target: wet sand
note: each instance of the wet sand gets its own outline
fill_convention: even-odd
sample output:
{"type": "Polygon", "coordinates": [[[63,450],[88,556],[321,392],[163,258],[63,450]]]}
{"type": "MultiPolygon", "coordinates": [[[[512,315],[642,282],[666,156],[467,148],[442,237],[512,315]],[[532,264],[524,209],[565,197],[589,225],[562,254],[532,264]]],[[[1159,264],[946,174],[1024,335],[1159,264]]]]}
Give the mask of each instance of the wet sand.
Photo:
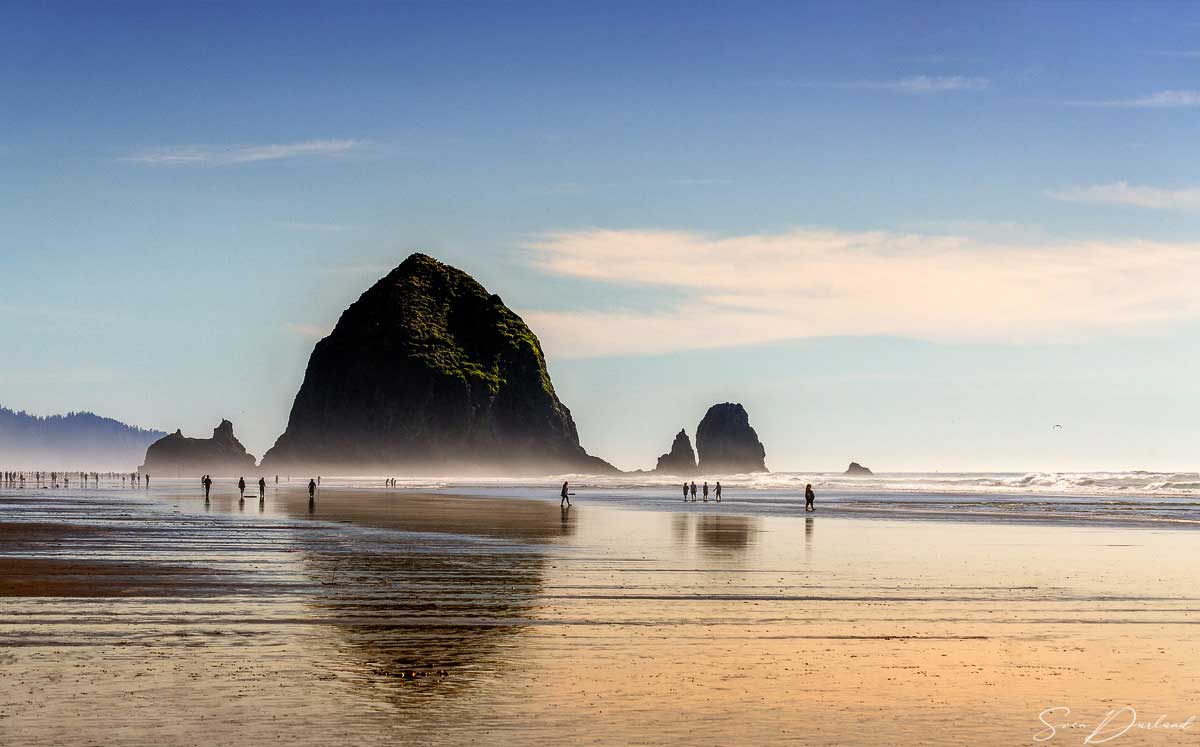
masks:
{"type": "MultiPolygon", "coordinates": [[[[0,666],[0,745],[62,745],[433,744],[1027,744],[1045,730],[1038,713],[1059,705],[1073,710],[1046,718],[1095,725],[1109,708],[1132,705],[1141,719],[1181,721],[1200,710],[1200,666],[1195,660],[1200,534],[1188,530],[854,518],[739,515],[734,503],[689,505],[668,513],[591,505],[583,493],[568,513],[552,501],[326,488],[310,511],[304,489],[270,488],[263,504],[220,488],[207,508],[191,485],[164,484],[153,491],[0,491],[0,666]]],[[[1195,740],[1197,730],[1135,729],[1108,744],[1181,744],[1195,740]]],[[[1047,744],[1081,744],[1089,729],[1064,728],[1047,744]]]]}

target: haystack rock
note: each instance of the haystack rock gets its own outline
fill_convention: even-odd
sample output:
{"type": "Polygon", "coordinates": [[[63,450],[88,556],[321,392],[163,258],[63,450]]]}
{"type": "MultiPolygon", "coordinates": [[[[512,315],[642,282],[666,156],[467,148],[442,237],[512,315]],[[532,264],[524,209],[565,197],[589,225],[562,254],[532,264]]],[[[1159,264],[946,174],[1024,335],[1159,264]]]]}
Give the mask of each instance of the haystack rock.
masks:
{"type": "Polygon", "coordinates": [[[696,445],[699,459],[698,468],[701,473],[712,474],[765,472],[765,450],[754,429],[750,426],[747,412],[741,404],[724,403],[711,406],[696,429],[696,445]]]}
{"type": "Polygon", "coordinates": [[[584,452],[569,409],[559,401],[551,382],[539,341],[522,319],[469,275],[423,254],[413,254],[368,290],[342,314],[332,333],[315,345],[286,429],[262,461],[272,471],[301,466],[326,472],[344,470],[393,472],[522,474],[578,472],[599,473],[616,471],[610,464],[584,452]]]}
{"type": "Polygon", "coordinates": [[[147,448],[145,462],[140,469],[143,473],[185,476],[197,476],[205,474],[232,475],[254,470],[255,458],[249,454],[235,436],[232,423],[226,419],[214,429],[212,439],[187,438],[179,430],[156,441],[147,448]]]}
{"type": "Polygon", "coordinates": [[[851,462],[844,474],[849,475],[872,475],[873,473],[870,469],[856,462],[851,462]]]}
{"type": "Polygon", "coordinates": [[[696,456],[689,438],[684,429],[682,429],[676,436],[669,452],[659,457],[655,472],[679,476],[687,476],[697,474],[696,456]]]}

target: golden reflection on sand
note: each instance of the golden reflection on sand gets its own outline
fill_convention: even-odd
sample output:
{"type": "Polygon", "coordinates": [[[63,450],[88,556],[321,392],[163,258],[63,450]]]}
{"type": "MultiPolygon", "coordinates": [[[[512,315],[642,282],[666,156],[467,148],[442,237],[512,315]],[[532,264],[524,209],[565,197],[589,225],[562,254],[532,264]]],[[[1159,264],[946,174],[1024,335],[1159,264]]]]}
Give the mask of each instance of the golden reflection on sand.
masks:
{"type": "MultiPolygon", "coordinates": [[[[1028,744],[1044,728],[1038,713],[1056,706],[1072,708],[1068,721],[1097,723],[1107,709],[1131,704],[1142,718],[1182,720],[1200,711],[1200,667],[1193,658],[1199,560],[1192,531],[923,522],[828,517],[743,517],[726,506],[686,506],[672,513],[590,507],[583,496],[565,516],[555,502],[346,491],[323,493],[311,513],[301,490],[271,493],[262,513],[239,514],[234,502],[204,509],[183,500],[169,518],[121,519],[90,538],[79,560],[125,556],[161,567],[199,557],[232,580],[223,595],[102,599],[0,598],[0,643],[6,677],[0,681],[0,735],[4,744],[238,745],[283,740],[300,746],[337,743],[506,744],[1028,744]]],[[[1158,728],[1133,731],[1109,744],[1177,744],[1189,733],[1158,728]]],[[[20,550],[25,557],[72,557],[71,548],[49,542],[20,550]]],[[[1064,727],[1048,744],[1081,744],[1085,734],[1064,727]]],[[[44,507],[36,518],[52,524],[55,510],[44,507]]]]}

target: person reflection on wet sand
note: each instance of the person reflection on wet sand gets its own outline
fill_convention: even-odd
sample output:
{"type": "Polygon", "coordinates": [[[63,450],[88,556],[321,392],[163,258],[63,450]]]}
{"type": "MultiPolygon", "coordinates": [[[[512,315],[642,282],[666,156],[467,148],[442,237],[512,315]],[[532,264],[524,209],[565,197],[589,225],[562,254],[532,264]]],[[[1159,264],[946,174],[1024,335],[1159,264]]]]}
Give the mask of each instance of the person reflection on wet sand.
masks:
{"type": "Polygon", "coordinates": [[[697,540],[701,547],[716,550],[744,550],[755,540],[761,521],[760,517],[713,514],[704,514],[698,517],[697,530],[697,540]]]}
{"type": "Polygon", "coordinates": [[[805,522],[805,546],[806,556],[811,555],[814,530],[814,519],[811,517],[806,517],[805,522]]]}
{"type": "MultiPolygon", "coordinates": [[[[412,495],[401,503],[378,504],[348,491],[322,503],[321,523],[294,535],[306,573],[318,586],[311,603],[336,632],[364,688],[383,693],[417,721],[427,712],[429,696],[470,692],[481,678],[504,674],[513,636],[532,623],[542,593],[547,557],[538,547],[575,532],[575,519],[567,506],[554,513],[552,503],[511,499],[470,498],[444,495],[412,495]],[[353,542],[346,526],[373,528],[369,536],[353,542]],[[343,522],[352,518],[352,525],[325,526],[324,521],[343,522]]],[[[285,505],[294,516],[298,506],[294,501],[285,505]]]]}
{"type": "Polygon", "coordinates": [[[691,541],[693,513],[678,512],[673,514],[671,519],[672,531],[675,543],[681,545],[689,545],[691,541]]]}

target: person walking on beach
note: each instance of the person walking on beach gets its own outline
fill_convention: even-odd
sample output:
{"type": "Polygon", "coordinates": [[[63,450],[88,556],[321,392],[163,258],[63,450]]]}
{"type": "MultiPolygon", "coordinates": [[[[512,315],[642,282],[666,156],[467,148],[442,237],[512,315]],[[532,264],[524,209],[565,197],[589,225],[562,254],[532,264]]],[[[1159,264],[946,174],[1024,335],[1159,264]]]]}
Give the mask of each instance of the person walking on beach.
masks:
{"type": "Polygon", "coordinates": [[[244,477],[240,477],[238,484],[240,496],[240,501],[244,501],[244,492],[246,485],[244,477]]]}
{"type": "Polygon", "coordinates": [[[571,504],[569,500],[568,484],[567,480],[563,482],[561,490],[561,495],[560,506],[561,508],[564,504],[569,507],[571,504]]]}
{"type": "Polygon", "coordinates": [[[683,498],[684,502],[688,502],[689,491],[689,487],[687,482],[683,482],[683,498]]]}
{"type": "Polygon", "coordinates": [[[265,478],[261,477],[258,483],[259,491],[259,499],[261,504],[265,499],[265,491],[266,485],[265,478]]]}
{"type": "Polygon", "coordinates": [[[314,500],[316,488],[317,486],[314,480],[310,479],[308,486],[308,488],[310,503],[314,500]]]}
{"type": "Polygon", "coordinates": [[[717,481],[715,487],[715,501],[720,502],[722,498],[722,487],[719,481],[717,481]]]}
{"type": "Polygon", "coordinates": [[[690,491],[691,501],[694,502],[696,501],[697,493],[697,486],[693,480],[690,485],[690,491]]]}
{"type": "Polygon", "coordinates": [[[212,482],[210,475],[205,475],[202,480],[202,482],[204,489],[205,499],[206,503],[209,502],[209,498],[212,482]]]}
{"type": "Polygon", "coordinates": [[[806,484],[805,491],[805,511],[815,511],[815,504],[814,506],[815,495],[811,484],[806,484]]]}
{"type": "Polygon", "coordinates": [[[703,484],[703,501],[708,503],[709,489],[708,485],[706,480],[703,484]]]}

